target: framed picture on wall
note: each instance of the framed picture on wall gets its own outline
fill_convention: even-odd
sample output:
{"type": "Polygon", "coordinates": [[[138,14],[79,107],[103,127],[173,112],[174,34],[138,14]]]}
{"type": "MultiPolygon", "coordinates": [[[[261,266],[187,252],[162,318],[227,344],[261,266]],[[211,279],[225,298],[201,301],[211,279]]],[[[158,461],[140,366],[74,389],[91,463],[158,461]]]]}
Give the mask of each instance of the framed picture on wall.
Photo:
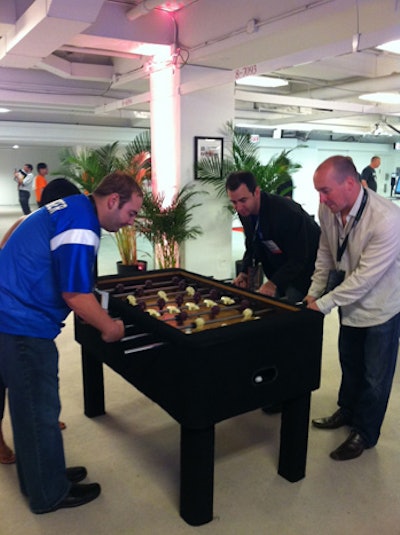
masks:
{"type": "Polygon", "coordinates": [[[197,136],[194,138],[195,142],[195,158],[194,173],[195,179],[198,179],[198,167],[199,163],[203,160],[207,160],[211,162],[213,166],[218,166],[220,176],[222,177],[223,146],[223,137],[205,137],[197,136]]]}

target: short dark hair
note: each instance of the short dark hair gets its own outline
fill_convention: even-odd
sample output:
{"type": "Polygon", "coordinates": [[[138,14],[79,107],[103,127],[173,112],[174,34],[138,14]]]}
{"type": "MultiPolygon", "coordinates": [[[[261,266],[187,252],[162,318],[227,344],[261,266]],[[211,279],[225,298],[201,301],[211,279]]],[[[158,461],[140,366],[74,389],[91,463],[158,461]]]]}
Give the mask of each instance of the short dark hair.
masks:
{"type": "Polygon", "coordinates": [[[104,177],[94,190],[92,195],[103,197],[107,196],[113,193],[117,193],[120,197],[119,208],[120,208],[131,199],[132,194],[136,194],[139,198],[144,196],[142,190],[135,180],[130,174],[120,171],[116,171],[104,177]]]}
{"type": "Polygon", "coordinates": [[[47,169],[48,167],[46,163],[42,162],[41,162],[37,164],[37,170],[38,174],[42,169],[47,169]]]}
{"type": "Polygon", "coordinates": [[[58,199],[63,198],[81,193],[77,186],[68,180],[64,178],[57,178],[52,180],[47,184],[43,190],[41,199],[39,205],[42,206],[58,199]]]}
{"type": "Polygon", "coordinates": [[[28,163],[25,163],[24,165],[29,168],[30,171],[34,170],[33,169],[33,165],[28,163]]]}
{"type": "Polygon", "coordinates": [[[231,173],[226,180],[226,190],[233,191],[237,190],[242,184],[246,185],[250,192],[254,193],[257,186],[257,182],[253,173],[246,171],[237,171],[231,173]]]}

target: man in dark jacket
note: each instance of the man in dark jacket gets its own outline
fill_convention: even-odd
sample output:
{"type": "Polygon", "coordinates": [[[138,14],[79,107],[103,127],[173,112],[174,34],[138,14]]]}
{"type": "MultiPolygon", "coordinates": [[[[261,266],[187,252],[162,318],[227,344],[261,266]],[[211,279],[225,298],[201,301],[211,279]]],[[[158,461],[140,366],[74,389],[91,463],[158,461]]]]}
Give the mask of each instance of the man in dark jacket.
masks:
{"type": "Polygon", "coordinates": [[[234,280],[234,284],[240,287],[248,287],[249,281],[249,269],[261,262],[265,274],[268,280],[257,289],[260,293],[273,297],[284,297],[291,302],[301,301],[306,294],[310,284],[319,242],[320,230],[313,218],[292,200],[280,196],[262,192],[257,184],[253,174],[245,171],[231,173],[228,177],[226,183],[227,194],[237,212],[242,223],[246,239],[246,249],[243,259],[242,270],[234,280]]]}

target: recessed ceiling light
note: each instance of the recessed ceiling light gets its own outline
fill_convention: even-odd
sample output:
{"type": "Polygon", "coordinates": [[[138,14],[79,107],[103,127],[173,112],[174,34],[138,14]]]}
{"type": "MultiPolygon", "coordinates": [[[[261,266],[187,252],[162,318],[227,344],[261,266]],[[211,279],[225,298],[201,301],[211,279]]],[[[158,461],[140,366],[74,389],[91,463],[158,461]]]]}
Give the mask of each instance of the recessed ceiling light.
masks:
{"type": "Polygon", "coordinates": [[[370,93],[361,95],[358,98],[369,101],[382,103],[389,104],[400,104],[400,93],[378,92],[374,93],[370,93]]]}
{"type": "Polygon", "coordinates": [[[10,109],[4,107],[0,107],[0,113],[7,113],[11,111],[10,109]]]}
{"type": "Polygon", "coordinates": [[[400,54],[400,40],[394,40],[382,44],[376,47],[378,49],[383,50],[397,54],[400,54]]]}
{"type": "Polygon", "coordinates": [[[262,87],[279,87],[288,85],[287,81],[282,79],[264,76],[248,76],[243,78],[236,80],[236,83],[240,85],[246,85],[262,87]]]}
{"type": "Polygon", "coordinates": [[[12,149],[19,149],[19,145],[16,144],[12,146],[12,149]]]}

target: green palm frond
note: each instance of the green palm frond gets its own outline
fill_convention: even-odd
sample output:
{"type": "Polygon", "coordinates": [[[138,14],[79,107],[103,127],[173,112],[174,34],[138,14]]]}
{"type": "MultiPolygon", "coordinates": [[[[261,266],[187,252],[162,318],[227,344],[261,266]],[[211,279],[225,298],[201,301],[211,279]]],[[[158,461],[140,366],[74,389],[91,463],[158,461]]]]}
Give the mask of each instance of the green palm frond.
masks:
{"type": "Polygon", "coordinates": [[[175,242],[179,245],[185,241],[194,238],[202,233],[201,226],[190,226],[193,216],[192,210],[201,204],[191,202],[194,196],[204,192],[193,191],[190,185],[186,185],[175,195],[170,205],[164,206],[165,197],[162,193],[155,195],[150,191],[145,192],[142,208],[136,221],[137,228],[154,246],[165,241],[171,242],[175,242]]]}
{"type": "Polygon", "coordinates": [[[94,149],[93,152],[94,156],[98,159],[99,164],[105,174],[104,176],[116,170],[121,169],[121,160],[118,155],[119,151],[119,144],[117,140],[113,143],[94,149]]]}
{"type": "Polygon", "coordinates": [[[122,170],[129,173],[136,177],[140,170],[140,183],[145,178],[149,179],[151,174],[151,169],[150,150],[151,148],[149,131],[145,131],[134,138],[134,140],[124,148],[121,148],[118,141],[96,148],[85,148],[78,150],[67,148],[60,153],[61,168],[56,171],[52,174],[59,174],[71,179],[85,191],[91,193],[103,178],[107,175],[117,170],[122,170]],[[143,167],[146,171],[141,171],[143,167]]]}
{"type": "MultiPolygon", "coordinates": [[[[150,131],[146,130],[137,135],[133,141],[127,145],[121,158],[123,163],[123,168],[128,168],[131,162],[138,154],[142,153],[146,153],[151,154],[151,138],[150,131]]],[[[150,157],[148,166],[151,167],[150,157]]]]}

